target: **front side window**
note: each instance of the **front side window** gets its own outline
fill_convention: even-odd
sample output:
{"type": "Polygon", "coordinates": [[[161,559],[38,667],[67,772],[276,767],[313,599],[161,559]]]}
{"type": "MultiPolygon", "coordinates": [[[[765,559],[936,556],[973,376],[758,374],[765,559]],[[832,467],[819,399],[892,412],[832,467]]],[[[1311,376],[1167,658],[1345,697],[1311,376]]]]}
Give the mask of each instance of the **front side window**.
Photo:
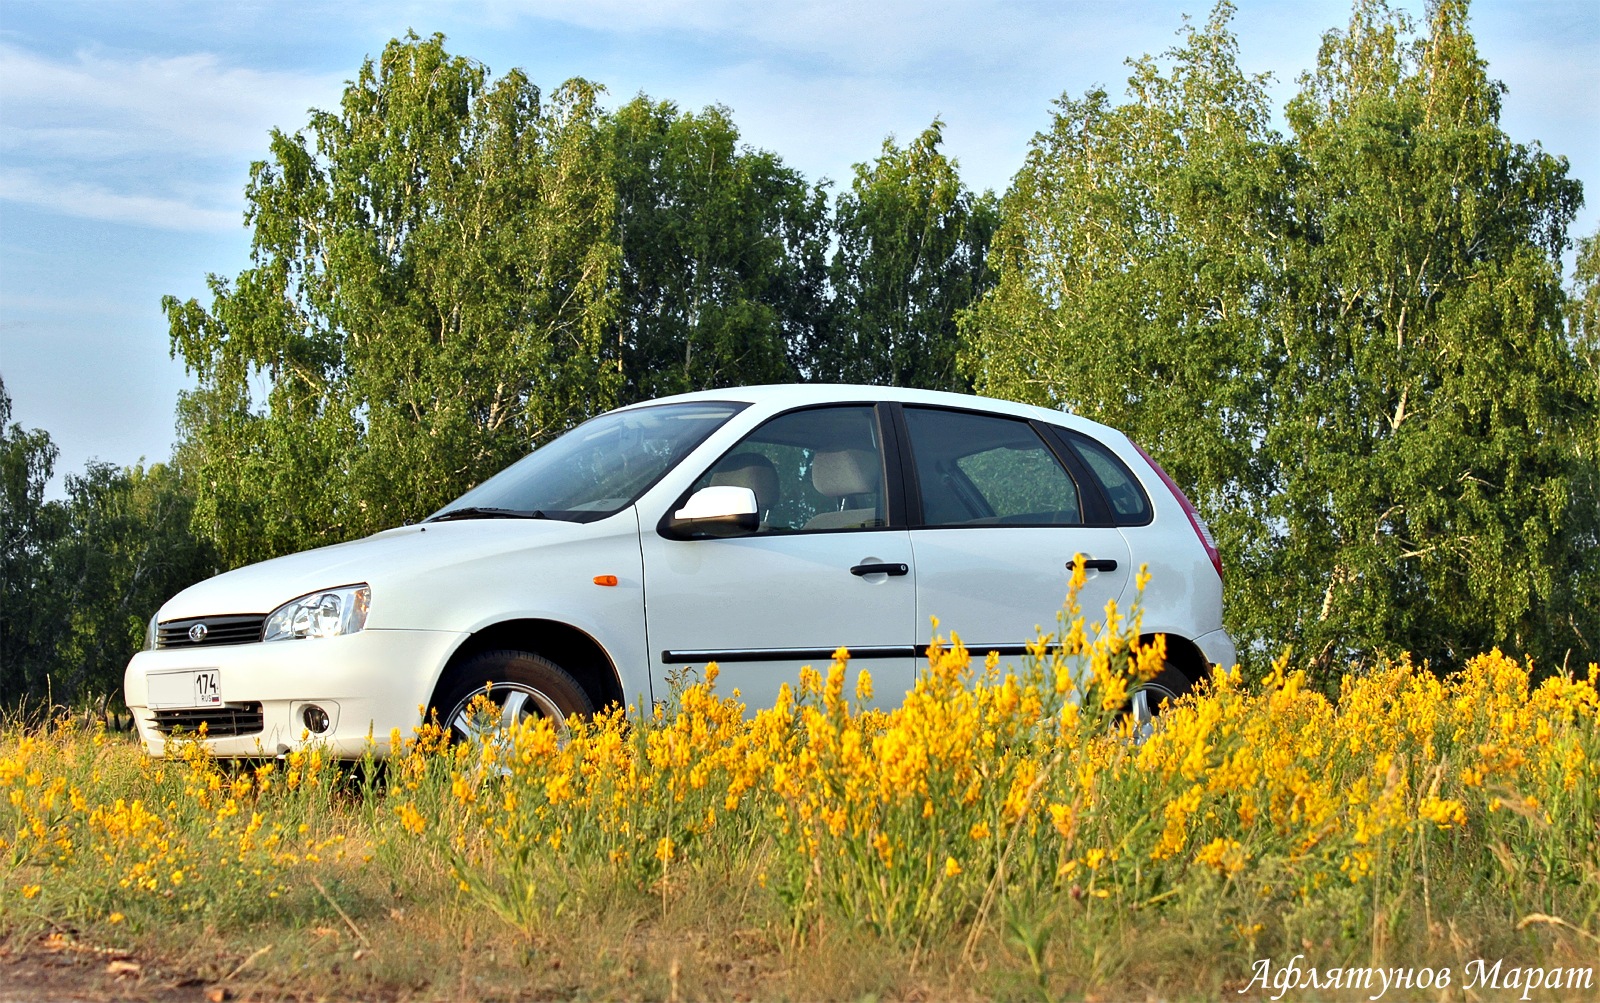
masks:
{"type": "Polygon", "coordinates": [[[612,412],[596,417],[543,446],[471,490],[431,516],[428,521],[467,518],[545,518],[589,523],[624,509],[745,405],[726,402],[696,402],[662,405],[612,412]]]}
{"type": "Polygon", "coordinates": [[[924,525],[931,527],[1000,525],[1045,526],[1083,524],[1078,487],[1042,439],[1026,421],[993,416],[908,406],[904,410],[919,486],[924,525]]]}
{"type": "Polygon", "coordinates": [[[763,424],[709,469],[694,486],[694,491],[714,484],[749,487],[756,495],[761,533],[783,533],[882,527],[887,524],[878,425],[873,407],[852,405],[809,409],[781,415],[763,424]]]}

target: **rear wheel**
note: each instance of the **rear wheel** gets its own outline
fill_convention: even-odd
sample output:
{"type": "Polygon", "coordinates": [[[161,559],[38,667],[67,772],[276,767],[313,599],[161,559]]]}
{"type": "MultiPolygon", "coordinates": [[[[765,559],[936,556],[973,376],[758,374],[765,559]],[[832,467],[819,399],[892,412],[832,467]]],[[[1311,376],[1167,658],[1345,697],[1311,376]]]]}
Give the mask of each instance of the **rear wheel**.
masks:
{"type": "Polygon", "coordinates": [[[1153,678],[1137,685],[1129,700],[1128,715],[1133,720],[1135,733],[1142,739],[1150,734],[1163,709],[1170,703],[1175,702],[1194,688],[1194,682],[1180,669],[1168,661],[1153,678]]]}
{"type": "Polygon", "coordinates": [[[480,743],[507,732],[522,722],[541,717],[551,718],[560,731],[569,715],[591,715],[595,707],[586,692],[563,668],[541,656],[523,651],[499,650],[475,654],[452,670],[436,706],[443,711],[441,722],[449,729],[451,740],[480,743]]]}

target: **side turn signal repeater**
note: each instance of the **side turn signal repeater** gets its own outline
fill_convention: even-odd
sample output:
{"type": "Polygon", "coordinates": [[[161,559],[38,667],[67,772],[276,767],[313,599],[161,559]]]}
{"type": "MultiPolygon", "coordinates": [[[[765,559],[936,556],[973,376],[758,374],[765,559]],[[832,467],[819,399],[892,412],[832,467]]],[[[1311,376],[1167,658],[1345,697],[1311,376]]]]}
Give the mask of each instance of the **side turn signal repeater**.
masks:
{"type": "Polygon", "coordinates": [[[618,577],[615,575],[598,575],[592,579],[595,585],[610,587],[618,585],[618,577]]]}

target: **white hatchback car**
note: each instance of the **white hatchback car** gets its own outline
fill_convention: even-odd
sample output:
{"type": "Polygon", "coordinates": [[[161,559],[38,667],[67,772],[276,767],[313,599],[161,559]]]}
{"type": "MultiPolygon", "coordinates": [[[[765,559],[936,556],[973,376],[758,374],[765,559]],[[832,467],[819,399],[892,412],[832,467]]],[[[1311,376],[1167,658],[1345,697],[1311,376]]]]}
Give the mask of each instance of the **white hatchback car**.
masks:
{"type": "Polygon", "coordinates": [[[408,734],[429,711],[466,734],[533,714],[567,715],[615,703],[643,706],[666,697],[673,673],[715,660],[722,693],[737,689],[751,707],[771,702],[781,683],[845,645],[853,668],[868,667],[880,700],[892,705],[912,686],[935,616],[978,654],[1019,655],[1041,625],[1054,626],[1076,555],[1083,554],[1090,574],[1079,599],[1085,612],[1130,597],[1138,566],[1149,564],[1142,630],[1167,635],[1168,665],[1149,690],[1135,696],[1135,713],[1191,685],[1211,663],[1232,664],[1235,646],[1222,627],[1221,561],[1200,518],[1166,474],[1122,433],[1063,412],[951,393],[855,386],[797,385],[715,390],[633,405],[601,415],[542,447],[418,524],[238,569],[190,587],[166,603],[151,620],[148,645],[125,670],[125,693],[147,751],[160,755],[168,736],[200,729],[218,756],[276,755],[313,740],[349,757],[387,749],[392,728],[408,734]],[[466,707],[489,685],[493,722],[469,720],[466,707]]]}

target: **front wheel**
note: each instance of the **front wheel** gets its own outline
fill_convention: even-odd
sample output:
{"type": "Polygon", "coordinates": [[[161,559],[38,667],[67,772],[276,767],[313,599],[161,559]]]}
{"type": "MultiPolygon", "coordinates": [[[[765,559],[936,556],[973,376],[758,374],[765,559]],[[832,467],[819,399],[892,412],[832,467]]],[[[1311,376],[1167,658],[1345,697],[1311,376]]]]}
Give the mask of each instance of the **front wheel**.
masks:
{"type": "Polygon", "coordinates": [[[523,651],[499,650],[475,654],[451,671],[436,707],[448,709],[442,718],[452,741],[482,742],[505,733],[522,722],[541,717],[551,718],[560,731],[569,715],[591,716],[594,705],[582,687],[560,666],[541,656],[523,651]]]}

